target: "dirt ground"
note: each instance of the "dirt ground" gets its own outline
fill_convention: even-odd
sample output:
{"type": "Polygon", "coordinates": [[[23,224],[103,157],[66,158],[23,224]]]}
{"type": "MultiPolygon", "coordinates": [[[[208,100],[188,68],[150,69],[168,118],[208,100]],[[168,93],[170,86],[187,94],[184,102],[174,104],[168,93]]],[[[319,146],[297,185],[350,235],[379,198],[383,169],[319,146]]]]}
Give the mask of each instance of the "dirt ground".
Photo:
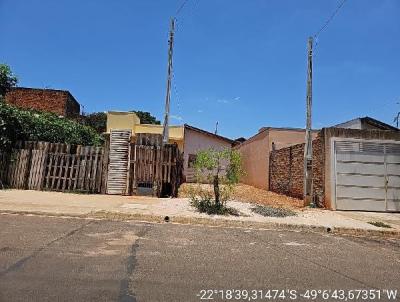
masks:
{"type": "MultiPolygon", "coordinates": [[[[235,200],[245,202],[263,205],[277,206],[279,207],[295,209],[304,208],[303,201],[301,200],[261,189],[256,188],[248,185],[240,184],[235,187],[234,198],[235,200]]],[[[182,184],[179,190],[179,197],[189,197],[189,189],[199,185],[186,183],[182,184]]],[[[201,184],[200,186],[211,189],[211,186],[206,184],[201,184]]]]}

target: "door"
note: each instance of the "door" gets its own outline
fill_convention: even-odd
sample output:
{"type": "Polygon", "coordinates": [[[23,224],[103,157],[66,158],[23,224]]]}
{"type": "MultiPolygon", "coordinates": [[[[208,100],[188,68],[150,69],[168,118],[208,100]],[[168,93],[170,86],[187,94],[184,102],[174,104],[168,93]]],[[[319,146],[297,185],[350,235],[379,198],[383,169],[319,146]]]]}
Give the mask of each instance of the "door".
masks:
{"type": "Polygon", "coordinates": [[[357,140],[355,141],[335,141],[335,154],[334,158],[335,164],[335,183],[336,209],[341,210],[380,211],[400,211],[400,145],[397,143],[386,143],[374,142],[363,140],[357,140]]]}

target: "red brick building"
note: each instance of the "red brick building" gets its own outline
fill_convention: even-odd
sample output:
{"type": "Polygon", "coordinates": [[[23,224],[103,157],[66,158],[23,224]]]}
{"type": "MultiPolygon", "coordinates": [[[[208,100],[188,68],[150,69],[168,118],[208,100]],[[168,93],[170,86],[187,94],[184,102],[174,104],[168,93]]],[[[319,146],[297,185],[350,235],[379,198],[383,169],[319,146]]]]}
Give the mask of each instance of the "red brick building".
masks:
{"type": "Polygon", "coordinates": [[[71,118],[79,116],[80,112],[80,105],[69,91],[64,90],[46,89],[16,87],[14,88],[6,94],[5,99],[6,103],[10,104],[17,107],[25,109],[31,109],[54,113],[60,116],[71,118]]]}

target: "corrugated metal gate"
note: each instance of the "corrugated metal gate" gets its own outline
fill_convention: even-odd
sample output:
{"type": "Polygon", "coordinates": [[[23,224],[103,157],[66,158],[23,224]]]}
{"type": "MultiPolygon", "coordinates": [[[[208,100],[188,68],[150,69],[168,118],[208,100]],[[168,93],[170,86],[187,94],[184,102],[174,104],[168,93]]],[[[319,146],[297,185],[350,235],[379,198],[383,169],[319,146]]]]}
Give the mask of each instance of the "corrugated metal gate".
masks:
{"type": "Polygon", "coordinates": [[[400,143],[388,143],[374,142],[363,140],[354,140],[350,141],[334,141],[334,172],[336,209],[341,210],[382,211],[400,211],[400,143]]]}
{"type": "Polygon", "coordinates": [[[108,171],[107,188],[107,194],[114,194],[123,195],[127,193],[128,168],[129,158],[131,131],[129,130],[111,130],[110,137],[109,165],[108,171]]]}

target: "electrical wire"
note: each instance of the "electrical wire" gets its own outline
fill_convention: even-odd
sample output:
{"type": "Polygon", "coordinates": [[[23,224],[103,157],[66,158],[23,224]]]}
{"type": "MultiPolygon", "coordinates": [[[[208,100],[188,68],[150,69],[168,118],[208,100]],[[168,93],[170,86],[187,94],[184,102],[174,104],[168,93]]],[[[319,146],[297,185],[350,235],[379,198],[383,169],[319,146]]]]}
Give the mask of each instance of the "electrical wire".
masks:
{"type": "Polygon", "coordinates": [[[184,0],[180,6],[177,10],[175,14],[175,16],[176,18],[185,6],[189,0],[184,0]]]}
{"type": "MultiPolygon", "coordinates": [[[[172,73],[172,86],[173,92],[176,98],[177,104],[177,109],[178,117],[181,118],[181,122],[184,122],[184,118],[182,112],[181,100],[176,83],[176,76],[173,67],[171,71],[172,73]]],[[[180,17],[180,22],[178,22],[178,16],[185,7],[189,0],[184,0],[178,8],[176,12],[174,17],[173,17],[175,21],[175,32],[179,32],[181,28],[181,19],[180,17]]],[[[198,0],[194,0],[193,2],[193,6],[192,11],[188,12],[193,14],[193,12],[198,4],[198,0]]]]}
{"type": "Polygon", "coordinates": [[[314,38],[316,38],[326,29],[329,24],[337,14],[343,6],[347,0],[342,0],[341,2],[336,9],[332,14],[326,21],[322,27],[314,34],[314,38]]]}

